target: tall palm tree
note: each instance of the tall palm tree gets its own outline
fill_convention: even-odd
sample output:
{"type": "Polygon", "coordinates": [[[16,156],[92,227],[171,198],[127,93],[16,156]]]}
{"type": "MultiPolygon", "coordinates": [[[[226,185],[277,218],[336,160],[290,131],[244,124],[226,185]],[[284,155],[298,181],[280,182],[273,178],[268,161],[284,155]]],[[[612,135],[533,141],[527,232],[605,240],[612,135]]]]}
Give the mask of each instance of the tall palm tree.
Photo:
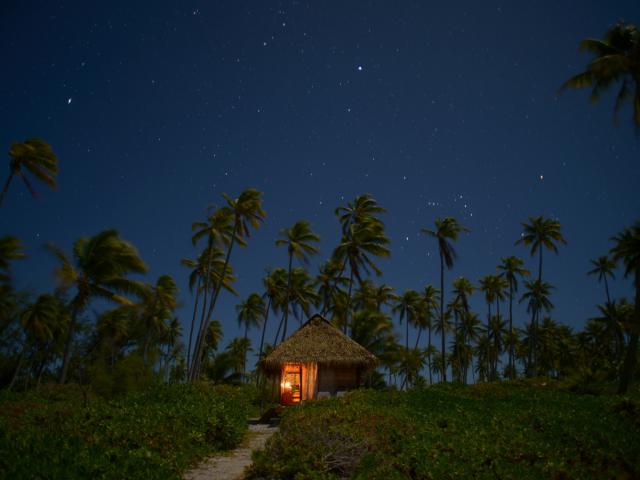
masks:
{"type": "Polygon", "coordinates": [[[446,331],[444,328],[444,296],[444,267],[451,269],[457,257],[456,251],[453,247],[452,242],[456,241],[461,232],[467,232],[468,230],[460,225],[455,218],[450,217],[436,219],[435,224],[435,230],[423,228],[421,231],[431,237],[435,238],[437,241],[440,259],[440,323],[442,328],[441,349],[442,358],[441,363],[443,367],[442,378],[443,383],[447,381],[445,356],[446,352],[446,331]]]}
{"type": "MultiPolygon", "coordinates": [[[[192,269],[189,278],[189,289],[193,293],[195,286],[195,299],[194,306],[189,333],[187,352],[187,365],[191,365],[191,355],[193,343],[193,335],[197,318],[198,304],[201,293],[210,290],[210,286],[217,285],[222,278],[221,287],[230,293],[237,295],[236,290],[232,287],[236,280],[231,264],[226,266],[224,280],[221,275],[225,265],[224,258],[224,252],[215,246],[208,246],[200,254],[196,260],[188,259],[181,259],[180,263],[186,267],[192,269]]],[[[206,307],[206,299],[202,307],[203,312],[206,307]]]]}
{"type": "Polygon", "coordinates": [[[598,282],[604,282],[607,304],[611,303],[611,301],[608,284],[607,277],[615,278],[613,270],[614,271],[616,264],[609,256],[603,255],[594,260],[591,260],[591,263],[594,268],[586,273],[589,275],[598,275],[598,282]]]}
{"type": "Polygon", "coordinates": [[[199,377],[200,370],[200,360],[202,357],[202,351],[204,347],[204,336],[212,317],[213,312],[219,295],[222,289],[222,281],[225,277],[234,245],[237,243],[243,246],[247,243],[243,240],[249,237],[251,232],[251,228],[258,229],[267,214],[262,207],[262,192],[255,189],[247,189],[240,194],[239,197],[234,199],[225,194],[222,195],[227,204],[226,206],[230,211],[233,217],[233,226],[231,238],[228,246],[226,250],[226,255],[220,278],[214,288],[214,293],[208,308],[206,319],[198,335],[198,339],[196,342],[196,362],[192,367],[189,377],[191,381],[199,377]]]}
{"type": "Polygon", "coordinates": [[[601,92],[606,90],[614,84],[620,85],[614,105],[614,121],[617,121],[617,115],[622,106],[628,101],[633,105],[633,122],[636,127],[640,127],[640,30],[634,25],[620,21],[606,32],[604,40],[588,38],[581,41],[580,49],[595,55],[584,71],[567,80],[561,87],[561,92],[567,88],[591,88],[591,99],[594,103],[599,97],[601,92]]]}
{"type": "Polygon", "coordinates": [[[409,350],[409,324],[413,322],[418,310],[421,299],[420,294],[413,290],[406,290],[398,299],[396,303],[392,308],[392,312],[399,315],[399,322],[401,326],[404,319],[406,326],[405,344],[405,348],[409,350]]]}
{"type": "Polygon", "coordinates": [[[507,281],[509,285],[509,323],[508,332],[509,330],[508,340],[510,340],[509,347],[509,371],[510,379],[514,380],[514,345],[510,342],[513,338],[513,295],[518,289],[518,277],[522,278],[530,276],[530,272],[524,267],[524,261],[518,257],[512,256],[501,258],[501,264],[497,267],[500,272],[500,276],[504,277],[507,281]]]}
{"type": "Polygon", "coordinates": [[[0,207],[14,177],[21,178],[25,184],[32,197],[36,197],[37,193],[30,181],[27,174],[33,175],[37,179],[52,188],[56,188],[56,176],[58,172],[58,160],[51,147],[47,143],[40,139],[29,139],[24,142],[17,142],[12,145],[9,153],[10,159],[10,174],[0,195],[0,207]]]}
{"type": "MultiPolygon", "coordinates": [[[[312,244],[320,241],[320,237],[312,231],[310,223],[305,220],[300,220],[293,225],[290,229],[285,229],[281,230],[280,234],[282,238],[276,240],[276,246],[286,246],[289,258],[288,263],[287,286],[287,291],[291,290],[291,284],[292,266],[294,257],[307,264],[309,257],[318,253],[318,248],[312,244]]],[[[283,328],[281,342],[286,338],[289,308],[288,300],[291,294],[287,294],[283,314],[283,328]]]]}
{"type": "Polygon", "coordinates": [[[133,245],[120,238],[116,230],[106,230],[94,236],[81,238],[73,244],[73,261],[66,256],[62,250],[49,243],[48,248],[60,261],[60,265],[55,272],[59,282],[64,289],[75,288],[75,294],[70,302],[71,316],[64,348],[63,361],[60,376],[60,383],[65,383],[67,379],[71,348],[74,338],[78,316],[95,297],[122,304],[132,303],[123,294],[132,294],[143,295],[146,289],[141,282],[127,278],[129,273],[143,273],[147,271],[147,267],[133,245]]]}
{"type": "MultiPolygon", "coordinates": [[[[197,273],[195,267],[190,280],[190,287],[193,292],[193,280],[196,280],[196,296],[194,304],[187,356],[188,361],[190,357],[192,337],[198,306],[199,295],[202,291],[203,303],[201,309],[199,333],[204,327],[208,303],[208,297],[213,285],[219,285],[211,277],[211,272],[215,271],[213,267],[214,261],[219,266],[225,264],[221,259],[225,253],[221,250],[229,246],[233,233],[233,211],[228,207],[217,208],[211,205],[208,209],[206,221],[194,222],[192,226],[192,243],[195,247],[201,239],[207,239],[206,249],[198,256],[197,273]]],[[[244,239],[238,239],[239,243],[244,243],[244,239]]]]}
{"type": "Polygon", "coordinates": [[[530,375],[537,376],[537,362],[538,320],[540,312],[545,311],[549,312],[554,307],[549,299],[550,293],[553,288],[549,283],[538,280],[525,282],[526,291],[520,300],[520,302],[527,300],[527,312],[532,315],[531,321],[532,331],[530,347],[529,353],[530,357],[529,363],[531,368],[530,375]]]}
{"type": "Polygon", "coordinates": [[[529,223],[522,223],[523,231],[520,239],[515,242],[516,245],[521,244],[526,246],[530,246],[530,253],[532,257],[539,251],[539,260],[538,281],[542,283],[543,253],[543,249],[545,248],[557,254],[558,252],[557,244],[567,244],[561,232],[561,223],[557,220],[544,218],[542,215],[537,217],[529,217],[529,223]]]}
{"type": "Polygon", "coordinates": [[[622,394],[626,393],[630,382],[635,372],[638,346],[638,340],[640,333],[640,220],[617,235],[612,238],[614,245],[611,250],[612,257],[615,262],[622,261],[625,270],[624,277],[633,276],[634,280],[635,294],[635,301],[634,318],[631,324],[629,340],[625,358],[620,373],[620,381],[618,392],[622,394]]]}
{"type": "MultiPolygon", "coordinates": [[[[236,312],[238,316],[238,323],[240,326],[244,325],[244,339],[248,339],[248,332],[250,328],[259,326],[260,322],[264,315],[265,305],[263,298],[258,293],[251,293],[247,299],[236,306],[236,312]]],[[[246,357],[244,360],[242,373],[244,378],[246,374],[246,357]]]]}
{"type": "Polygon", "coordinates": [[[378,276],[382,272],[374,263],[370,256],[387,257],[391,254],[388,248],[389,240],[386,236],[382,222],[376,219],[365,218],[358,223],[350,224],[348,233],[343,235],[341,243],[336,248],[333,255],[336,260],[344,265],[348,263],[350,270],[349,285],[347,297],[346,313],[347,317],[344,326],[344,333],[347,333],[350,311],[350,304],[354,279],[361,284],[363,280],[361,272],[369,273],[372,269],[378,276]]]}
{"type": "MultiPolygon", "coordinates": [[[[487,333],[489,332],[491,319],[492,318],[491,307],[492,303],[497,300],[497,294],[498,288],[497,281],[498,277],[495,275],[487,275],[480,278],[479,281],[480,291],[484,293],[485,301],[487,305],[487,321],[485,327],[487,333]]],[[[488,363],[486,370],[487,374],[490,374],[490,366],[488,363]]],[[[488,354],[486,358],[487,363],[491,360],[488,354]]]]}

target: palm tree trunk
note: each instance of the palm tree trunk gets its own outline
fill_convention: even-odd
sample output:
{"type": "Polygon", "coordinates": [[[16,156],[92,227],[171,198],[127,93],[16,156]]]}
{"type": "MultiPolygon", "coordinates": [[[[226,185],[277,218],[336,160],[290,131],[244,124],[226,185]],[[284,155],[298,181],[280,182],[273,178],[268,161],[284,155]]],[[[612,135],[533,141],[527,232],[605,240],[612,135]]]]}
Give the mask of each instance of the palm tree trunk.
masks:
{"type": "Polygon", "coordinates": [[[277,329],[273,344],[274,347],[278,345],[278,340],[284,321],[284,310],[283,313],[277,329]]]}
{"type": "Polygon", "coordinates": [[[269,299],[265,309],[263,322],[263,326],[260,344],[259,351],[258,359],[260,359],[262,355],[263,348],[266,329],[269,314],[271,306],[272,300],[271,296],[269,299]]]}
{"type": "MultiPolygon", "coordinates": [[[[487,302],[488,307],[487,328],[487,345],[489,345],[490,328],[491,310],[491,302],[487,302]]],[[[487,381],[490,377],[490,355],[488,351],[487,354],[486,364],[487,370],[487,381]]]]}
{"type": "Polygon", "coordinates": [[[2,192],[0,194],[0,207],[1,207],[5,196],[8,190],[12,180],[14,177],[14,172],[12,171],[7,180],[4,187],[2,192]]]}
{"type": "Polygon", "coordinates": [[[7,389],[8,391],[12,390],[14,384],[18,376],[23,364],[25,355],[26,355],[27,345],[27,340],[25,339],[19,358],[18,363],[14,372],[14,374],[10,383],[7,389]]]}
{"type": "Polygon", "coordinates": [[[607,301],[607,305],[609,305],[611,302],[610,295],[607,278],[606,274],[605,272],[604,279],[605,289],[607,301]]]}
{"type": "Polygon", "coordinates": [[[509,371],[510,379],[514,381],[514,375],[513,354],[514,356],[513,347],[513,332],[512,311],[513,289],[513,283],[510,278],[509,284],[510,288],[509,293],[509,371]]]}
{"type": "Polygon", "coordinates": [[[350,307],[352,291],[354,273],[353,270],[353,265],[352,263],[350,270],[350,279],[348,293],[347,304],[344,329],[344,333],[347,334],[347,331],[350,321],[349,322],[350,316],[350,307]]]}
{"type": "MultiPolygon", "coordinates": [[[[269,297],[269,299],[264,312],[263,324],[260,344],[258,358],[259,363],[262,357],[262,353],[263,349],[267,323],[272,301],[272,297],[269,297]]],[[[260,367],[256,371],[256,386],[258,387],[260,383],[260,367]]]]}
{"type": "Polygon", "coordinates": [[[625,394],[633,378],[635,372],[638,344],[638,339],[640,335],[640,268],[635,271],[635,301],[634,318],[631,327],[630,337],[624,361],[620,373],[620,381],[618,389],[618,394],[625,394]]]}
{"type": "Polygon", "coordinates": [[[429,382],[431,386],[433,384],[432,371],[431,353],[432,345],[432,330],[431,323],[428,328],[428,361],[429,367],[428,365],[429,373],[429,382]]]}
{"type": "Polygon", "coordinates": [[[191,380],[194,380],[199,377],[205,340],[206,331],[211,321],[212,313],[225,280],[228,266],[230,258],[235,242],[239,224],[239,220],[236,218],[232,236],[223,267],[220,278],[216,287],[208,309],[206,320],[199,333],[195,351],[196,355],[194,359],[194,366],[192,369],[191,380]]]}
{"type": "Polygon", "coordinates": [[[59,380],[59,384],[64,384],[67,380],[70,359],[71,347],[74,337],[77,318],[80,308],[77,304],[85,304],[79,301],[73,301],[74,305],[72,309],[71,318],[65,342],[61,372],[59,380]]]}
{"type": "Polygon", "coordinates": [[[189,335],[188,347],[187,356],[187,365],[190,365],[191,361],[191,355],[192,341],[193,333],[195,325],[200,294],[200,289],[202,278],[199,274],[196,288],[196,292],[195,301],[192,318],[189,335]]]}
{"type": "Polygon", "coordinates": [[[291,293],[291,275],[292,267],[293,253],[291,252],[289,253],[288,274],[287,287],[285,304],[284,313],[284,317],[283,331],[281,339],[281,343],[286,337],[287,327],[288,322],[289,304],[291,293]]]}
{"type": "MultiPolygon", "coordinates": [[[[207,264],[206,266],[205,277],[204,294],[203,299],[202,310],[200,322],[199,333],[196,342],[196,346],[199,346],[199,342],[201,341],[200,334],[203,330],[203,328],[205,321],[205,315],[207,310],[208,300],[210,273],[212,257],[212,239],[209,237],[207,249],[208,248],[207,264]]],[[[197,362],[194,350],[194,356],[191,367],[193,373],[195,365],[197,362]]]]}
{"type": "Polygon", "coordinates": [[[420,336],[421,338],[422,327],[418,327],[418,334],[417,336],[415,345],[414,349],[417,349],[419,344],[420,336]]]}
{"type": "Polygon", "coordinates": [[[444,290],[444,261],[443,257],[442,250],[440,250],[440,275],[441,285],[440,306],[441,328],[441,345],[442,349],[441,353],[442,367],[442,382],[447,382],[446,370],[445,349],[446,339],[446,335],[444,317],[444,308],[443,310],[445,293],[444,290]]]}

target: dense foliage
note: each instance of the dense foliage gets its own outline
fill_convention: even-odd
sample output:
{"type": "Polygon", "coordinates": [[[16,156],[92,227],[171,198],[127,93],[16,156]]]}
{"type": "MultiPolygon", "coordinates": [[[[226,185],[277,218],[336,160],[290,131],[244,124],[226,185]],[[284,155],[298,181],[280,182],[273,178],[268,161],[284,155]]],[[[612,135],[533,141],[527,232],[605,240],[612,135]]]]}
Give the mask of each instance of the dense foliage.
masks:
{"type": "Polygon", "coordinates": [[[54,386],[26,393],[0,392],[0,478],[95,479],[123,479],[180,478],[180,474],[199,458],[216,451],[236,447],[244,434],[250,406],[247,387],[212,387],[205,384],[158,385],[142,393],[134,393],[111,400],[106,400],[76,386],[54,386]]]}
{"type": "Polygon", "coordinates": [[[637,460],[640,456],[640,396],[636,391],[627,397],[580,395],[559,390],[545,382],[536,386],[523,383],[483,384],[473,386],[441,385],[404,392],[355,391],[343,398],[308,403],[287,413],[282,420],[280,431],[269,441],[265,450],[256,454],[249,478],[291,479],[298,478],[326,479],[339,478],[385,479],[406,478],[420,479],[497,478],[505,479],[552,478],[638,478],[640,470],[637,460]]]}

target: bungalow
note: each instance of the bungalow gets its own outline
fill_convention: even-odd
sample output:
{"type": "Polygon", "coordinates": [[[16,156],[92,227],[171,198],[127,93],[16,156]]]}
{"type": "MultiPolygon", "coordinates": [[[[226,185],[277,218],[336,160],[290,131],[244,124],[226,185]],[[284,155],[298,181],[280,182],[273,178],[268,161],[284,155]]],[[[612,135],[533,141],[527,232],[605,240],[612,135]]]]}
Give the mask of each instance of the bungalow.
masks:
{"type": "Polygon", "coordinates": [[[281,404],[286,405],[298,404],[302,401],[338,395],[345,391],[356,388],[360,385],[363,373],[377,365],[377,358],[363,347],[343,333],[320,315],[314,315],[296,331],[261,361],[260,366],[272,379],[277,379],[280,385],[279,396],[281,404]]]}

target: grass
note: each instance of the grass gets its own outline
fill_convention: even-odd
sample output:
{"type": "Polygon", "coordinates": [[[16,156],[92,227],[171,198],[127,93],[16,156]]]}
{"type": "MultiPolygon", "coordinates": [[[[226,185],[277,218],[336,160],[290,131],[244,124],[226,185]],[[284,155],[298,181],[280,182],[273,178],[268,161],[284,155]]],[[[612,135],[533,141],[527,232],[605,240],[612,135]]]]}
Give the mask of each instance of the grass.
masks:
{"type": "Polygon", "coordinates": [[[246,391],[236,387],[215,387],[201,385],[165,385],[154,387],[146,392],[131,394],[110,400],[91,395],[87,396],[77,387],[70,386],[49,388],[42,391],[19,394],[8,392],[0,392],[0,478],[27,479],[165,479],[180,478],[182,473],[202,457],[217,451],[233,448],[242,440],[251,408],[246,391]]]}
{"type": "Polygon", "coordinates": [[[343,398],[308,403],[287,411],[282,420],[280,431],[269,441],[265,450],[256,454],[249,478],[310,479],[356,478],[361,479],[455,479],[459,478],[488,479],[531,479],[606,478],[631,479],[640,477],[640,396],[636,393],[626,397],[607,395],[579,395],[548,386],[538,386],[522,383],[506,383],[471,386],[441,385],[407,392],[356,391],[343,398]]]}

